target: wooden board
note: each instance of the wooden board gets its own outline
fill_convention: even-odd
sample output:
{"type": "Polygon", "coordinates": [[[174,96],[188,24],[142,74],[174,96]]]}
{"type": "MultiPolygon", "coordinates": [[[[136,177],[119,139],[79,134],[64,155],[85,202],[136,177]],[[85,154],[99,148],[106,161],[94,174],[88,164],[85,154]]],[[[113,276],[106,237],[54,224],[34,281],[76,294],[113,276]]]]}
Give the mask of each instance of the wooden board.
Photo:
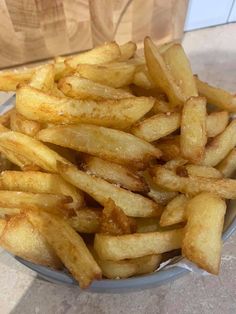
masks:
{"type": "Polygon", "coordinates": [[[120,43],[132,40],[142,45],[142,41],[145,36],[149,35],[153,37],[155,41],[165,41],[181,38],[188,4],[188,0],[97,0],[0,0],[0,68],[5,68],[11,66],[28,63],[34,61],[42,60],[59,55],[63,55],[89,49],[106,41],[116,40],[120,43]]]}

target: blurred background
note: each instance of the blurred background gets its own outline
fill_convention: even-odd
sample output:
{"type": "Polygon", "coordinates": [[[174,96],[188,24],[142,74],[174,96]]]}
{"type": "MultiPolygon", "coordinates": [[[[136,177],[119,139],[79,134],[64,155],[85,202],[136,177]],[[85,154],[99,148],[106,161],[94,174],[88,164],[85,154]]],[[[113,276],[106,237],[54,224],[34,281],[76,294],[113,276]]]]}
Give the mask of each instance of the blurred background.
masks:
{"type": "Polygon", "coordinates": [[[116,40],[120,44],[133,39],[141,47],[144,36],[149,35],[158,43],[182,38],[183,32],[236,21],[236,0],[136,0],[0,0],[0,69],[46,59],[59,55],[63,55],[89,49],[106,41],[116,40]]]}

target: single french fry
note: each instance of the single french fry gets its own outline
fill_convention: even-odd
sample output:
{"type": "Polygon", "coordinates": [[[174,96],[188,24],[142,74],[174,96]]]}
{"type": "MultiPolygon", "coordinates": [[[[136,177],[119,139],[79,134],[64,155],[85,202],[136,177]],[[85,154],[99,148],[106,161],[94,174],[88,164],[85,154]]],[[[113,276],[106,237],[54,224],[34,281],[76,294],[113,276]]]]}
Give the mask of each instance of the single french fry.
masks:
{"type": "Polygon", "coordinates": [[[38,139],[44,142],[48,142],[67,147],[82,152],[86,153],[125,165],[130,165],[134,167],[142,169],[152,160],[161,156],[160,150],[143,140],[138,138],[131,134],[121,131],[94,125],[82,124],[75,126],[57,126],[41,130],[37,135],[38,139]],[[67,141],[69,137],[70,141],[67,141]],[[95,137],[97,141],[94,141],[95,137]]]}
{"type": "Polygon", "coordinates": [[[29,83],[30,86],[37,89],[44,91],[42,92],[47,92],[51,90],[53,88],[54,84],[55,69],[53,64],[47,64],[41,66],[36,69],[35,70],[33,74],[29,83]]]}
{"type": "Polygon", "coordinates": [[[233,120],[222,133],[215,137],[207,146],[205,152],[205,156],[203,160],[202,159],[202,164],[208,166],[215,166],[223,160],[228,154],[236,145],[236,120],[233,120]]]}
{"type": "Polygon", "coordinates": [[[165,163],[164,167],[170,170],[172,170],[176,172],[178,168],[182,168],[186,169],[183,166],[187,164],[188,162],[187,160],[180,157],[179,158],[173,159],[170,160],[165,163]]]}
{"type": "Polygon", "coordinates": [[[188,202],[186,210],[187,216],[187,223],[183,241],[182,252],[185,257],[207,271],[213,274],[218,274],[219,270],[222,244],[221,238],[223,227],[224,217],[226,210],[226,205],[224,201],[216,195],[208,193],[201,193],[188,202]]]}
{"type": "Polygon", "coordinates": [[[170,103],[169,103],[165,101],[160,99],[156,99],[154,105],[152,109],[153,114],[165,113],[171,114],[169,113],[173,112],[173,108],[170,103]]]}
{"type": "Polygon", "coordinates": [[[230,199],[236,199],[236,180],[229,179],[225,179],[197,177],[183,177],[179,176],[172,171],[160,166],[154,166],[151,170],[153,177],[154,182],[163,188],[172,191],[184,193],[191,195],[195,195],[204,192],[208,192],[213,193],[223,198],[230,199]]]}
{"type": "Polygon", "coordinates": [[[219,171],[224,175],[222,176],[230,178],[234,177],[234,176],[236,169],[236,150],[235,148],[230,151],[230,152],[217,166],[218,171],[219,171]]]}
{"type": "Polygon", "coordinates": [[[181,157],[180,144],[180,137],[178,136],[171,136],[169,137],[164,138],[160,139],[156,144],[153,144],[160,149],[162,153],[162,154],[161,158],[165,161],[167,161],[181,157]]]}
{"type": "Polygon", "coordinates": [[[181,247],[183,235],[184,234],[183,229],[174,229],[174,230],[159,232],[142,233],[128,234],[130,235],[113,236],[101,234],[96,234],[95,238],[94,247],[95,251],[101,259],[108,260],[116,261],[125,259],[141,257],[147,255],[154,254],[158,254],[170,251],[181,247]]]}
{"type": "Polygon", "coordinates": [[[205,97],[206,97],[208,103],[212,104],[221,109],[226,110],[230,112],[236,112],[236,97],[230,93],[220,88],[214,87],[205,82],[201,81],[196,75],[195,79],[200,96],[201,95],[205,97]]]}
{"type": "Polygon", "coordinates": [[[78,232],[83,233],[95,233],[99,232],[100,228],[102,214],[102,210],[101,209],[91,208],[81,208],[76,212],[76,216],[74,216],[68,219],[69,224],[78,232]]]}
{"type": "Polygon", "coordinates": [[[135,84],[135,85],[148,90],[151,89],[155,88],[155,85],[150,76],[146,65],[144,63],[143,65],[138,67],[133,77],[133,82],[131,83],[135,84]]]}
{"type": "Polygon", "coordinates": [[[16,91],[18,85],[20,84],[29,82],[31,78],[33,73],[34,73],[35,69],[25,69],[27,70],[19,71],[12,71],[0,72],[0,91],[16,91]]]}
{"type": "Polygon", "coordinates": [[[62,269],[62,264],[57,256],[54,251],[41,234],[33,226],[28,220],[24,213],[13,217],[7,220],[0,219],[0,245],[2,247],[13,254],[34,263],[58,269],[62,269]],[[5,228],[1,231],[2,226],[5,228]]]}
{"type": "Polygon", "coordinates": [[[141,195],[133,193],[127,190],[118,187],[109,183],[103,179],[97,178],[77,169],[77,168],[64,163],[58,162],[58,170],[62,177],[66,180],[91,196],[98,202],[105,207],[107,201],[109,198],[113,200],[117,206],[121,208],[127,216],[138,217],[156,217],[160,216],[162,211],[162,207],[149,199],[148,199],[141,195]]]}
{"type": "Polygon", "coordinates": [[[169,114],[159,113],[138,123],[132,127],[131,131],[134,135],[143,139],[147,141],[148,142],[152,142],[172,133],[177,130],[180,126],[181,116],[179,113],[171,113],[169,114]]]}
{"type": "Polygon", "coordinates": [[[55,74],[54,79],[55,81],[59,81],[62,78],[68,75],[69,75],[75,71],[65,62],[66,60],[66,58],[62,57],[58,57],[56,58],[55,58],[54,62],[55,74]]]}
{"type": "MultiPolygon", "coordinates": [[[[223,177],[221,172],[218,170],[212,167],[197,165],[196,165],[189,164],[182,167],[186,169],[188,177],[189,176],[196,176],[208,178],[221,178],[223,177]]],[[[178,174],[178,171],[177,172],[178,174]]]]}
{"type": "Polygon", "coordinates": [[[132,94],[121,89],[118,89],[100,84],[78,76],[74,75],[75,76],[68,76],[60,80],[58,84],[59,87],[62,92],[69,97],[77,99],[89,99],[94,100],[115,99],[119,99],[133,97],[132,94]]]}
{"type": "Polygon", "coordinates": [[[178,195],[168,203],[163,212],[160,219],[160,226],[164,227],[172,225],[186,221],[186,207],[188,203],[189,199],[188,197],[183,194],[179,194],[181,195],[178,195]]]}
{"type": "Polygon", "coordinates": [[[147,192],[149,189],[144,179],[133,170],[125,166],[120,165],[113,162],[107,161],[96,157],[90,156],[84,156],[82,164],[82,168],[88,173],[90,173],[107,181],[132,191],[139,192],[147,192]]]}
{"type": "MultiPolygon", "coordinates": [[[[39,141],[33,138],[21,133],[13,131],[6,131],[4,132],[0,132],[0,151],[4,153],[4,151],[8,152],[8,151],[12,152],[14,157],[16,156],[15,160],[9,158],[12,162],[18,164],[16,162],[19,155],[20,162],[22,160],[21,166],[24,166],[26,159],[31,165],[34,164],[47,171],[52,172],[56,172],[56,161],[59,160],[69,163],[66,159],[63,158],[54,151],[50,149],[39,141]]],[[[29,170],[34,170],[33,168],[29,170]]]]}
{"type": "Polygon", "coordinates": [[[123,62],[115,63],[104,65],[100,65],[82,64],[78,65],[76,71],[82,77],[95,82],[115,88],[119,88],[131,84],[135,73],[136,65],[131,63],[123,62]]]}
{"type": "Polygon", "coordinates": [[[207,136],[210,137],[214,137],[223,132],[227,126],[229,121],[229,113],[226,111],[222,111],[218,112],[213,112],[207,116],[206,122],[207,136]]]}
{"type": "Polygon", "coordinates": [[[54,216],[48,213],[42,212],[35,212],[31,211],[27,212],[27,216],[30,221],[37,230],[45,237],[47,241],[52,247],[63,263],[68,269],[79,283],[81,288],[85,288],[89,286],[94,279],[101,279],[101,270],[87,248],[82,238],[72,228],[66,221],[58,216],[54,216]]]}
{"type": "Polygon", "coordinates": [[[65,64],[74,69],[80,64],[94,64],[92,65],[101,64],[112,62],[118,60],[121,56],[121,52],[119,47],[117,43],[113,42],[112,42],[96,47],[95,48],[85,52],[80,53],[65,59],[65,64]]]}
{"type": "Polygon", "coordinates": [[[204,153],[205,147],[207,141],[206,128],[206,102],[204,98],[196,97],[191,97],[184,105],[182,114],[181,125],[181,130],[180,143],[181,153],[183,157],[189,160],[194,163],[198,163],[204,157],[204,153]]]}
{"type": "Polygon", "coordinates": [[[66,98],[61,98],[48,95],[40,91],[27,86],[23,86],[18,90],[16,98],[16,105],[17,111],[23,115],[28,119],[44,123],[67,124],[88,123],[95,124],[122,129],[129,127],[147,113],[153,107],[154,101],[152,98],[140,97],[131,97],[126,99],[114,100],[108,100],[101,102],[103,103],[87,100],[78,100],[66,98]]]}
{"type": "Polygon", "coordinates": [[[119,61],[124,61],[128,60],[133,57],[137,49],[137,45],[134,42],[130,41],[124,44],[119,46],[121,55],[120,54],[119,61]]]}
{"type": "Polygon", "coordinates": [[[19,132],[30,136],[33,137],[38,133],[43,126],[38,122],[26,119],[25,117],[16,111],[13,111],[10,118],[10,126],[11,130],[19,132]]]}
{"type": "Polygon", "coordinates": [[[36,171],[29,171],[25,172],[17,171],[3,171],[0,175],[0,180],[1,188],[5,190],[16,191],[28,192],[35,193],[45,193],[60,194],[72,197],[73,201],[72,205],[76,209],[82,206],[84,202],[82,193],[73,186],[64,180],[60,175],[47,173],[36,171]]]}
{"type": "Polygon", "coordinates": [[[151,232],[160,231],[160,229],[159,218],[135,218],[136,226],[136,232],[138,233],[142,233],[151,232]]]}

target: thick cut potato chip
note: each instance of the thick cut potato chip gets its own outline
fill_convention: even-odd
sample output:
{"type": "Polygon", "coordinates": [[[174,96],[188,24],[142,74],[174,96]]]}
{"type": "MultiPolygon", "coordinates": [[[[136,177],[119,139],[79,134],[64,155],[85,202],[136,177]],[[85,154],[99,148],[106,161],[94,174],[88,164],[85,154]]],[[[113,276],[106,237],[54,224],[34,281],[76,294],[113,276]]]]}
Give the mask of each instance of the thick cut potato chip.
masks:
{"type": "Polygon", "coordinates": [[[162,154],[161,158],[165,161],[169,161],[170,160],[175,159],[181,156],[180,145],[180,136],[172,136],[164,138],[156,142],[155,146],[161,149],[162,154]]]}
{"type": "Polygon", "coordinates": [[[119,58],[119,61],[124,61],[128,60],[134,56],[137,49],[137,45],[134,42],[130,41],[124,44],[119,46],[121,55],[119,58]]]}
{"type": "Polygon", "coordinates": [[[165,208],[161,216],[160,221],[160,226],[164,227],[172,225],[183,222],[186,220],[186,207],[188,203],[189,199],[188,197],[183,194],[180,194],[170,201],[165,208]]]}
{"type": "Polygon", "coordinates": [[[217,165],[217,169],[225,176],[223,177],[234,177],[236,169],[236,148],[232,149],[228,155],[217,165]]]}
{"type": "Polygon", "coordinates": [[[60,175],[56,174],[45,173],[37,171],[29,171],[25,172],[17,171],[3,171],[0,175],[0,184],[2,189],[6,190],[27,192],[36,193],[45,193],[60,194],[72,197],[73,201],[73,207],[77,208],[81,207],[84,203],[83,197],[82,193],[73,186],[64,180],[60,175]]]}
{"type": "Polygon", "coordinates": [[[85,171],[103,179],[111,183],[117,184],[117,185],[132,191],[139,192],[148,192],[149,190],[148,186],[143,178],[135,171],[127,167],[108,161],[96,157],[90,156],[85,156],[83,159],[82,167],[85,171]]]}
{"type": "Polygon", "coordinates": [[[33,226],[28,220],[24,214],[20,214],[10,218],[8,221],[0,219],[0,246],[2,247],[11,253],[22,258],[34,263],[58,269],[62,268],[62,265],[59,259],[56,255],[54,251],[47,242],[44,238],[33,226]],[[4,228],[1,233],[1,227],[4,226],[4,228]]]}
{"type": "Polygon", "coordinates": [[[115,63],[104,65],[99,65],[81,64],[77,66],[76,72],[82,77],[95,82],[115,88],[119,88],[128,85],[132,83],[135,72],[136,66],[135,64],[123,62],[115,63]]]}
{"type": "Polygon", "coordinates": [[[179,113],[172,113],[168,114],[160,113],[149,118],[137,123],[137,124],[133,126],[131,131],[134,135],[143,139],[147,141],[148,142],[152,142],[172,133],[173,132],[177,130],[180,126],[181,117],[179,113]]]}
{"type": "Polygon", "coordinates": [[[77,99],[89,99],[93,100],[114,99],[119,99],[133,97],[132,94],[121,89],[118,89],[97,83],[81,77],[75,75],[73,76],[68,76],[64,78],[59,81],[58,86],[63,93],[67,96],[77,99]]]}
{"type": "Polygon", "coordinates": [[[149,199],[141,195],[133,193],[127,190],[121,188],[109,183],[103,179],[97,178],[77,169],[76,167],[67,165],[67,164],[58,162],[58,170],[62,177],[66,180],[91,196],[98,202],[104,206],[109,198],[113,200],[117,206],[121,208],[127,216],[140,217],[157,217],[161,215],[162,211],[162,207],[149,199]]]}
{"type": "Polygon", "coordinates": [[[29,85],[34,88],[41,90],[44,92],[48,92],[49,91],[53,88],[54,84],[55,69],[53,64],[47,64],[41,66],[36,69],[31,78],[29,85]]]}
{"type": "Polygon", "coordinates": [[[73,149],[77,151],[86,153],[119,163],[119,164],[130,165],[137,168],[143,169],[152,160],[161,156],[161,151],[152,145],[128,133],[99,126],[84,124],[80,124],[76,126],[60,126],[47,128],[40,131],[37,135],[38,139],[44,142],[48,142],[73,149]]]}
{"type": "Polygon", "coordinates": [[[206,97],[208,103],[212,104],[221,109],[226,110],[230,112],[236,112],[236,96],[231,94],[223,89],[211,86],[211,85],[202,81],[195,76],[195,79],[200,96],[201,95],[205,97],[206,97]]]}
{"type": "Polygon", "coordinates": [[[150,255],[133,259],[124,260],[120,261],[111,261],[99,259],[95,253],[94,257],[101,269],[104,276],[110,279],[127,278],[136,275],[151,273],[157,269],[160,264],[161,258],[161,254],[157,255],[150,255]]]}
{"type": "Polygon", "coordinates": [[[182,177],[177,175],[172,171],[165,168],[165,167],[156,166],[151,169],[153,177],[154,182],[162,187],[171,191],[175,191],[183,193],[186,193],[190,195],[195,195],[205,191],[208,192],[213,193],[223,198],[230,199],[236,199],[236,180],[228,179],[209,178],[199,177],[182,177]]]}
{"type": "Polygon", "coordinates": [[[110,42],[101,46],[95,47],[94,49],[84,52],[78,54],[65,59],[65,64],[74,69],[80,64],[102,64],[112,62],[118,60],[121,56],[121,52],[119,47],[118,44],[114,42],[110,42]]]}
{"type": "Polygon", "coordinates": [[[204,98],[196,97],[191,97],[184,105],[182,114],[180,143],[181,151],[182,156],[187,159],[194,163],[201,161],[204,156],[204,151],[207,140],[206,129],[206,102],[204,98]]]}
{"type": "Polygon", "coordinates": [[[215,166],[225,158],[231,150],[235,147],[236,143],[236,120],[233,120],[222,133],[217,136],[207,145],[205,153],[205,157],[202,161],[203,166],[204,165],[211,166],[215,166]]]}
{"type": "Polygon", "coordinates": [[[16,111],[13,111],[10,118],[10,126],[11,130],[19,132],[30,136],[33,137],[38,133],[43,126],[38,122],[26,119],[25,117],[16,111]]]}
{"type": "Polygon", "coordinates": [[[213,274],[218,274],[219,270],[222,244],[221,238],[223,227],[224,217],[226,210],[226,205],[223,200],[213,194],[207,193],[201,193],[189,201],[186,209],[187,217],[187,223],[183,241],[182,252],[185,257],[207,271],[213,274]]]}
{"type": "Polygon", "coordinates": [[[27,216],[36,229],[45,237],[47,241],[52,247],[65,265],[79,283],[81,288],[85,288],[89,286],[94,279],[101,279],[101,270],[87,248],[82,238],[72,228],[65,220],[57,216],[54,216],[48,213],[42,212],[27,212],[27,216]]]}
{"type": "Polygon", "coordinates": [[[17,88],[19,84],[25,83],[29,82],[35,70],[36,69],[27,69],[27,70],[16,72],[18,71],[12,71],[0,72],[0,91],[16,91],[17,88]]]}
{"type": "Polygon", "coordinates": [[[206,122],[207,134],[208,137],[214,137],[223,132],[227,126],[229,121],[229,113],[226,111],[222,111],[218,112],[213,112],[207,116],[206,122]]]}
{"type": "MultiPolygon", "coordinates": [[[[66,159],[63,158],[54,151],[50,149],[45,145],[39,141],[24,134],[18,132],[10,131],[0,132],[0,151],[4,153],[4,150],[12,152],[14,157],[16,155],[16,160],[10,159],[14,163],[18,165],[17,161],[18,157],[22,160],[22,165],[24,165],[24,160],[29,161],[30,165],[34,164],[47,171],[53,172],[57,172],[56,164],[57,160],[60,160],[69,163],[66,159]]],[[[28,169],[31,170],[36,170],[34,169],[28,169]]],[[[8,159],[8,155],[6,154],[6,155],[8,159]]]]}
{"type": "Polygon", "coordinates": [[[114,201],[110,199],[109,199],[106,204],[102,212],[101,223],[99,232],[101,233],[114,235],[118,235],[134,233],[136,230],[136,224],[134,219],[126,216],[122,209],[115,205],[114,201]]]}
{"type": "Polygon", "coordinates": [[[125,259],[134,258],[140,257],[152,254],[158,254],[170,251],[181,247],[184,232],[182,228],[168,231],[159,232],[141,233],[130,234],[130,235],[113,236],[101,234],[96,234],[95,239],[94,248],[100,259],[116,261],[125,259]]]}
{"type": "Polygon", "coordinates": [[[32,120],[45,123],[66,124],[76,124],[81,122],[95,124],[122,129],[129,127],[147,113],[153,107],[154,99],[145,97],[133,97],[125,99],[115,100],[109,100],[101,102],[97,102],[88,100],[78,100],[66,98],[61,98],[48,95],[40,91],[27,86],[23,86],[17,91],[16,107],[19,113],[32,120]]]}
{"type": "Polygon", "coordinates": [[[102,210],[101,209],[91,208],[82,208],[76,212],[76,216],[71,217],[68,221],[71,226],[78,232],[83,233],[95,233],[99,232],[100,228],[102,214],[102,210]]]}

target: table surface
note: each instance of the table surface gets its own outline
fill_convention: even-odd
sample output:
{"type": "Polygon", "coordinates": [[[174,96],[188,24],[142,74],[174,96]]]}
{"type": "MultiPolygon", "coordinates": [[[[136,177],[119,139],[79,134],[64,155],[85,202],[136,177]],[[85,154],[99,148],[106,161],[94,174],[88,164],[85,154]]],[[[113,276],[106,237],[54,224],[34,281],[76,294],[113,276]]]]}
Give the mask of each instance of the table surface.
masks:
{"type": "MultiPolygon", "coordinates": [[[[23,314],[41,313],[46,314],[62,313],[72,314],[76,313],[85,314],[119,314],[123,313],[136,314],[168,314],[176,313],[207,314],[211,313],[218,314],[236,314],[236,234],[226,242],[223,248],[221,271],[218,277],[209,275],[203,276],[191,273],[175,281],[153,289],[121,294],[100,294],[81,291],[76,287],[71,287],[51,284],[37,279],[35,273],[29,270],[17,262],[6,252],[0,250],[0,313],[23,314]]],[[[183,45],[191,61],[194,73],[198,73],[201,78],[235,92],[236,70],[236,43],[235,39],[236,29],[236,23],[197,31],[185,34],[183,45]]],[[[4,96],[0,98],[1,102],[4,96]]]]}

